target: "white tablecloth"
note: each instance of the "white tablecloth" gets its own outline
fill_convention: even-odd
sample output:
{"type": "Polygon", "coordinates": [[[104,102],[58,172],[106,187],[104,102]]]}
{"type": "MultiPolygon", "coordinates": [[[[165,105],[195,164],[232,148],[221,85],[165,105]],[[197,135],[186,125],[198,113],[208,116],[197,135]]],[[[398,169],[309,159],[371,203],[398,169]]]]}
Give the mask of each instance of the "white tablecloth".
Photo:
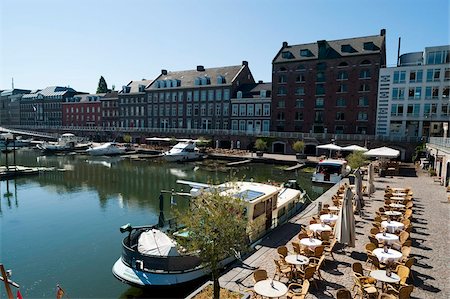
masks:
{"type": "Polygon", "coordinates": [[[370,277],[375,278],[376,280],[388,283],[397,283],[400,281],[400,277],[395,273],[392,273],[391,271],[391,275],[390,277],[386,275],[386,270],[374,270],[369,273],[370,277]]]}
{"type": "Polygon", "coordinates": [[[317,232],[328,231],[332,231],[332,228],[328,225],[325,224],[323,227],[322,224],[317,223],[315,224],[311,224],[309,227],[309,229],[315,233],[317,232]]]}
{"type": "Polygon", "coordinates": [[[392,221],[389,223],[386,221],[382,221],[381,224],[382,227],[385,228],[386,228],[387,232],[394,233],[394,232],[402,230],[404,228],[404,224],[400,222],[396,221],[392,221]]]}
{"type": "Polygon", "coordinates": [[[337,221],[338,217],[338,215],[332,214],[325,214],[320,216],[320,220],[326,223],[333,223],[337,221]]]}
{"type": "Polygon", "coordinates": [[[384,248],[378,248],[373,250],[373,254],[379,259],[379,261],[384,263],[391,262],[395,262],[401,259],[402,257],[402,253],[398,251],[393,249],[389,249],[387,253],[385,251],[384,253],[384,248]]]}
{"type": "Polygon", "coordinates": [[[293,265],[304,265],[309,264],[309,258],[305,256],[301,255],[288,255],[285,257],[285,261],[290,264],[293,265]]]}
{"type": "Polygon", "coordinates": [[[405,205],[401,204],[392,203],[388,205],[391,207],[394,208],[405,208],[405,205]]]}
{"type": "Polygon", "coordinates": [[[383,233],[379,233],[374,237],[380,242],[390,244],[394,243],[399,240],[399,237],[397,235],[388,233],[384,236],[383,233]]]}
{"type": "Polygon", "coordinates": [[[284,296],[287,292],[288,289],[286,285],[279,281],[274,280],[270,279],[266,279],[258,282],[254,285],[254,289],[256,293],[263,296],[273,298],[284,296]],[[273,281],[273,287],[271,284],[273,281]]]}
{"type": "Polygon", "coordinates": [[[397,211],[388,211],[384,212],[385,215],[390,216],[401,216],[402,214],[401,212],[397,211]]]}
{"type": "Polygon", "coordinates": [[[322,241],[318,239],[312,238],[313,239],[308,238],[304,238],[300,240],[300,242],[301,244],[308,247],[312,250],[314,250],[316,247],[321,245],[322,243],[322,241]]]}

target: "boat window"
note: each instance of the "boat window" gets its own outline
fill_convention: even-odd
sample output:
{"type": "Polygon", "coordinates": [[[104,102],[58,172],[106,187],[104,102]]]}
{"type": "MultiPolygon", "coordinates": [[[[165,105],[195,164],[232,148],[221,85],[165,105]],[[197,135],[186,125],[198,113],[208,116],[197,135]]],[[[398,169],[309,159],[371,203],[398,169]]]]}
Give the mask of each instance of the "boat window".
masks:
{"type": "Polygon", "coordinates": [[[265,213],[265,202],[262,202],[258,203],[254,206],[253,219],[255,219],[259,216],[265,213]]]}
{"type": "Polygon", "coordinates": [[[341,165],[319,165],[317,169],[317,173],[328,174],[340,174],[341,172],[341,165]]]}

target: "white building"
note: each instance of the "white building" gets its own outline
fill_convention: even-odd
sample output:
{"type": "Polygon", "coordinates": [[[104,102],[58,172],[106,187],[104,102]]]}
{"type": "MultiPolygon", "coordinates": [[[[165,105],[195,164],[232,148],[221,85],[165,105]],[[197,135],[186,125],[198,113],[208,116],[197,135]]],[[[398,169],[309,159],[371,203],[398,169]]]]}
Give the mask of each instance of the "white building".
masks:
{"type": "Polygon", "coordinates": [[[443,131],[443,122],[450,122],[450,100],[449,96],[450,84],[450,46],[426,47],[424,52],[407,53],[400,56],[398,66],[380,69],[377,112],[376,135],[406,137],[410,139],[419,139],[423,137],[438,136],[442,137],[443,131]]]}

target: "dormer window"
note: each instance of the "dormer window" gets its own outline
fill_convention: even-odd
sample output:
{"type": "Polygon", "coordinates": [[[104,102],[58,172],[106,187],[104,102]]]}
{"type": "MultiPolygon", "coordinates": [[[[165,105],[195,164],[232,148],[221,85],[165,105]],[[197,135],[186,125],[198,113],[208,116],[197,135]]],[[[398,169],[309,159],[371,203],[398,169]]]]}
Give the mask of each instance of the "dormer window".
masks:
{"type": "Polygon", "coordinates": [[[194,79],[194,85],[198,85],[196,86],[201,85],[201,78],[197,77],[194,79]]]}
{"type": "Polygon", "coordinates": [[[341,52],[351,53],[358,52],[349,44],[344,44],[346,45],[342,45],[341,48],[341,52]]]}
{"type": "Polygon", "coordinates": [[[242,91],[237,91],[237,99],[242,99],[242,91]]]}
{"type": "Polygon", "coordinates": [[[291,59],[295,58],[293,54],[289,51],[283,51],[282,54],[282,58],[287,59],[291,59]]]}
{"type": "Polygon", "coordinates": [[[218,75],[217,78],[217,84],[221,84],[225,83],[225,79],[222,75],[218,75]]]}
{"type": "Polygon", "coordinates": [[[305,57],[312,57],[313,55],[313,53],[308,49],[301,49],[300,52],[300,56],[305,57]]]}
{"type": "Polygon", "coordinates": [[[366,50],[375,51],[381,49],[372,42],[365,42],[363,45],[363,49],[366,50]]]}
{"type": "Polygon", "coordinates": [[[266,96],[267,91],[265,90],[261,90],[260,92],[260,96],[261,98],[265,98],[266,96]]]}

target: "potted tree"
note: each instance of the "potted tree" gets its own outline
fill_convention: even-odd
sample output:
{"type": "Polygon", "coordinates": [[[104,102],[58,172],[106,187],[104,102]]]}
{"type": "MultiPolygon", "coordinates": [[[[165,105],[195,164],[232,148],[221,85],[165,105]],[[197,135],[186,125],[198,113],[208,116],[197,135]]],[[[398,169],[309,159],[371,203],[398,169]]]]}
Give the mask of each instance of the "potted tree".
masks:
{"type": "Polygon", "coordinates": [[[256,154],[258,157],[262,157],[263,156],[263,152],[267,149],[267,142],[262,139],[257,139],[255,142],[256,154]]]}
{"type": "Polygon", "coordinates": [[[292,149],[296,152],[296,158],[299,159],[305,159],[306,157],[306,156],[303,152],[305,145],[304,141],[299,141],[301,140],[297,141],[292,145],[292,149]]]}

